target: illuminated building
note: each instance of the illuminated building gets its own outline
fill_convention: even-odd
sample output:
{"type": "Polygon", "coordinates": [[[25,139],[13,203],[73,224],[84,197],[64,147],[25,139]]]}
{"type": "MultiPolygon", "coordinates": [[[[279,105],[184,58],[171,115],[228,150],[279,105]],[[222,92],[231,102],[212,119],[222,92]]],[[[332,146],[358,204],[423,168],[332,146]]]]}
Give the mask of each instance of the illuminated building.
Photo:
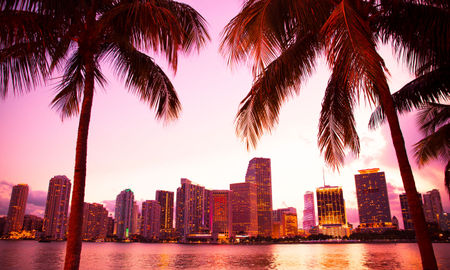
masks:
{"type": "Polygon", "coordinates": [[[392,228],[391,216],[388,195],[385,176],[385,172],[380,172],[378,168],[373,169],[359,170],[359,174],[355,175],[355,180],[359,217],[360,227],[363,231],[378,232],[382,232],[388,229],[392,228]]]}
{"type": "Polygon", "coordinates": [[[210,203],[211,207],[211,215],[212,233],[215,238],[222,236],[224,238],[228,238],[231,236],[232,228],[232,220],[231,197],[231,191],[227,190],[212,190],[210,203]]]}
{"type": "Polygon", "coordinates": [[[107,235],[107,225],[108,212],[102,204],[94,203],[84,203],[83,214],[82,239],[85,240],[90,240],[105,239],[107,235]]]}
{"type": "Polygon", "coordinates": [[[439,215],[439,226],[442,231],[450,231],[450,214],[448,213],[442,213],[440,214],[439,215]]]}
{"type": "Polygon", "coordinates": [[[25,211],[28,195],[29,189],[28,185],[24,184],[19,184],[14,186],[13,187],[10,202],[8,210],[7,221],[7,232],[20,231],[22,230],[25,211]]]}
{"type": "Polygon", "coordinates": [[[231,201],[232,207],[232,227],[233,235],[240,235],[257,236],[258,232],[257,199],[256,186],[254,183],[235,183],[230,185],[230,189],[232,192],[232,197],[231,201]]]}
{"type": "Polygon", "coordinates": [[[297,213],[296,209],[292,207],[287,208],[279,209],[273,211],[273,215],[272,219],[274,224],[280,224],[273,226],[272,238],[276,238],[291,237],[295,237],[298,233],[298,226],[297,213]]]}
{"type": "MultiPolygon", "coordinates": [[[[404,193],[399,195],[400,202],[401,206],[402,215],[404,227],[405,230],[414,230],[414,226],[410,212],[407,199],[406,193],[404,193]]],[[[420,204],[422,204],[422,198],[420,193],[416,193],[419,198],[420,204]]]]}
{"type": "Polygon", "coordinates": [[[113,217],[112,216],[108,216],[107,219],[107,232],[106,230],[107,237],[112,237],[114,234],[114,227],[115,221],[113,217]]]}
{"type": "Polygon", "coordinates": [[[142,217],[141,234],[145,239],[149,240],[153,239],[155,240],[159,239],[160,235],[161,225],[161,207],[158,201],[154,200],[148,200],[142,203],[142,217]]]}
{"type": "Polygon", "coordinates": [[[257,204],[258,226],[258,235],[266,237],[270,237],[272,234],[272,198],[271,175],[271,163],[270,159],[266,158],[253,158],[249,163],[246,175],[245,182],[252,183],[256,184],[257,196],[257,204]]]}
{"type": "Polygon", "coordinates": [[[135,203],[134,200],[134,193],[129,189],[125,189],[116,197],[115,214],[115,230],[116,234],[119,239],[127,239],[131,234],[132,225],[133,221],[133,212],[135,203]]]}
{"type": "Polygon", "coordinates": [[[28,231],[36,231],[41,232],[42,230],[43,222],[43,218],[33,215],[24,215],[23,228],[23,230],[28,231]]]}
{"type": "Polygon", "coordinates": [[[65,239],[66,235],[67,226],[68,218],[68,211],[71,186],[70,180],[65,176],[55,176],[50,180],[46,204],[43,227],[43,235],[50,239],[60,240],[65,239]]]}
{"type": "Polygon", "coordinates": [[[304,200],[303,221],[303,228],[304,230],[308,230],[316,226],[315,216],[314,201],[314,193],[310,191],[307,191],[304,195],[304,200]]]}
{"type": "Polygon", "coordinates": [[[133,207],[131,221],[131,225],[130,234],[132,235],[139,234],[140,230],[139,225],[140,216],[139,207],[135,201],[133,203],[133,207]]]}
{"type": "Polygon", "coordinates": [[[439,215],[443,213],[443,209],[440,195],[438,190],[437,189],[433,189],[433,190],[426,192],[423,196],[423,206],[426,222],[439,224],[438,223],[439,219],[438,218],[439,215]]]}
{"type": "Polygon", "coordinates": [[[5,216],[1,216],[0,219],[0,236],[4,236],[2,235],[6,233],[6,229],[7,217],[5,216]]]}
{"type": "Polygon", "coordinates": [[[168,191],[158,190],[157,189],[155,198],[159,203],[161,207],[160,222],[160,228],[161,232],[166,233],[171,233],[173,230],[173,226],[174,196],[174,192],[168,191]]]}
{"type": "Polygon", "coordinates": [[[349,228],[347,222],[345,208],[345,200],[344,202],[342,187],[334,186],[329,186],[325,186],[316,189],[317,206],[318,210],[319,232],[323,234],[330,235],[336,237],[343,237],[349,235],[349,228]]]}
{"type": "Polygon", "coordinates": [[[208,192],[206,191],[204,187],[194,183],[186,178],[181,178],[181,187],[177,188],[176,203],[176,229],[183,241],[191,234],[208,233],[210,232],[209,208],[208,192]]]}

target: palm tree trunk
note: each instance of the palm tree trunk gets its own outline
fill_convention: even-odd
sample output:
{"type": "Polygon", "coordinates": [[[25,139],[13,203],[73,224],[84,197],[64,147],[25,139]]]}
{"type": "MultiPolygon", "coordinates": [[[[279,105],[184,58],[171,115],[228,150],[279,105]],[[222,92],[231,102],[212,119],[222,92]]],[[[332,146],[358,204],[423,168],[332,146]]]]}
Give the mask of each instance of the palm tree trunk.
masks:
{"type": "Polygon", "coordinates": [[[76,148],[76,155],[75,164],[74,181],[71,204],[71,209],[68,228],[68,236],[66,248],[66,252],[64,269],[79,269],[82,241],[82,234],[83,214],[85,190],[87,151],[88,133],[93,99],[94,87],[94,60],[92,54],[85,56],[86,67],[84,94],[80,115],[76,148]]]}
{"type": "Polygon", "coordinates": [[[380,97],[381,105],[387,117],[390,129],[391,135],[397,158],[403,183],[407,198],[410,213],[414,224],[416,237],[420,252],[423,269],[438,269],[432,245],[431,240],[428,234],[427,227],[424,214],[422,209],[422,205],[419,200],[411,167],[408,159],[403,136],[401,131],[397,114],[394,109],[392,97],[387,88],[386,91],[380,91],[380,97]]]}

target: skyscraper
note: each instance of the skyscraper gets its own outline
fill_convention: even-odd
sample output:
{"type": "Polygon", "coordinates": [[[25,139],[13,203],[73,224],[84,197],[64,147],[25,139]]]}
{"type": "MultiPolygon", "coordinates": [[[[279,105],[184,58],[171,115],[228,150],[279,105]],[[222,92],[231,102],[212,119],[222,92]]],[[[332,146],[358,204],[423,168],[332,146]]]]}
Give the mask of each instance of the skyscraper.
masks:
{"type": "Polygon", "coordinates": [[[83,214],[82,239],[85,240],[90,240],[105,239],[107,234],[107,224],[108,212],[105,207],[101,204],[95,203],[84,203],[83,214]]]}
{"type": "Polygon", "coordinates": [[[234,235],[242,234],[250,236],[258,236],[258,227],[257,204],[257,200],[256,185],[253,183],[246,183],[238,183],[230,184],[230,189],[232,192],[231,197],[232,195],[231,203],[232,201],[232,230],[234,235]]]}
{"type": "Polygon", "coordinates": [[[321,233],[338,237],[349,236],[349,230],[346,217],[345,206],[345,202],[343,196],[343,192],[342,187],[334,186],[329,186],[325,185],[327,186],[317,188],[316,191],[318,214],[319,226],[319,230],[321,233]]]}
{"type": "Polygon", "coordinates": [[[307,191],[304,195],[304,200],[303,221],[303,228],[304,230],[308,230],[312,228],[316,225],[315,218],[314,197],[314,193],[310,191],[307,191]]]}
{"type": "Polygon", "coordinates": [[[173,230],[173,226],[174,196],[174,192],[168,191],[158,190],[157,189],[155,198],[159,203],[161,207],[161,213],[160,220],[161,232],[168,233],[172,232],[173,230]]]}
{"type": "Polygon", "coordinates": [[[258,235],[266,237],[270,237],[272,234],[272,198],[271,175],[271,163],[270,159],[266,158],[253,158],[249,163],[246,175],[245,182],[252,183],[256,184],[257,196],[257,204],[258,226],[258,235]]]}
{"type": "Polygon", "coordinates": [[[443,209],[440,194],[438,190],[437,189],[433,189],[433,190],[427,192],[423,196],[423,206],[425,217],[427,222],[431,223],[435,223],[438,224],[439,220],[439,215],[443,214],[443,209]]]}
{"type": "Polygon", "coordinates": [[[67,227],[68,215],[68,209],[70,196],[71,186],[70,180],[64,175],[54,177],[50,180],[46,204],[43,227],[43,232],[45,237],[52,239],[60,240],[65,239],[67,227]]]}
{"type": "Polygon", "coordinates": [[[274,228],[274,233],[273,231],[274,238],[281,237],[279,238],[288,237],[295,237],[298,233],[298,226],[297,213],[296,208],[292,207],[278,209],[273,211],[273,222],[278,224],[274,228]]]}
{"type": "Polygon", "coordinates": [[[181,178],[181,187],[177,188],[176,209],[176,230],[185,241],[189,234],[195,234],[199,233],[210,232],[210,225],[208,215],[205,210],[208,208],[205,206],[209,204],[209,200],[207,200],[208,194],[204,187],[194,183],[186,178],[181,178]]]}
{"type": "Polygon", "coordinates": [[[133,211],[134,205],[135,204],[134,199],[134,193],[129,189],[125,189],[116,197],[115,214],[115,218],[116,234],[119,239],[127,239],[131,235],[133,211]]]}
{"type": "Polygon", "coordinates": [[[132,235],[141,233],[140,232],[140,226],[139,221],[141,217],[140,216],[139,207],[135,201],[133,203],[133,207],[131,221],[131,227],[130,234],[132,235]]]}
{"type": "Polygon", "coordinates": [[[231,237],[232,231],[232,220],[231,197],[231,191],[227,190],[211,190],[211,197],[212,197],[210,202],[211,206],[211,216],[212,232],[215,237],[221,235],[225,238],[231,237]]]}
{"type": "Polygon", "coordinates": [[[17,231],[21,231],[22,230],[25,212],[29,189],[28,185],[24,184],[20,184],[13,186],[10,202],[8,210],[7,221],[7,232],[17,231]]]}
{"type": "MultiPolygon", "coordinates": [[[[406,193],[404,193],[399,195],[400,202],[403,221],[405,231],[406,230],[414,230],[414,224],[411,216],[407,199],[406,193]]],[[[422,204],[422,197],[420,193],[416,193],[419,198],[420,203],[422,204]]]]}
{"type": "Polygon", "coordinates": [[[357,197],[359,217],[361,227],[368,228],[380,228],[392,226],[388,195],[385,177],[385,172],[380,172],[378,168],[373,169],[359,170],[359,174],[355,176],[356,193],[357,197]]]}
{"type": "Polygon", "coordinates": [[[150,240],[152,239],[155,240],[159,239],[160,235],[161,225],[160,226],[161,220],[161,207],[158,201],[154,200],[148,200],[142,203],[142,217],[141,234],[145,239],[150,240]]]}

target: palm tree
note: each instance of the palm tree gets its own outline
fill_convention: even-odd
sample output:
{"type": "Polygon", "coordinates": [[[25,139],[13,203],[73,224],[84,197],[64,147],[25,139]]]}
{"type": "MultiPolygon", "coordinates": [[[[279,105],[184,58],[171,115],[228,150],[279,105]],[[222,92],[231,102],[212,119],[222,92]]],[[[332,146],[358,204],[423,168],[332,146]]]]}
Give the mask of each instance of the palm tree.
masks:
{"type": "Polygon", "coordinates": [[[88,131],[95,85],[102,85],[106,83],[100,64],[104,62],[110,63],[117,75],[124,80],[128,89],[155,110],[157,119],[169,120],[177,118],[181,107],[175,89],[167,76],[154,60],[140,50],[151,50],[165,56],[172,69],[176,70],[179,51],[189,52],[194,49],[199,50],[209,38],[206,29],[206,23],[199,13],[188,5],[169,0],[100,0],[66,1],[40,0],[18,1],[0,0],[1,9],[0,20],[2,27],[0,31],[0,51],[1,93],[4,98],[8,92],[20,93],[51,77],[55,70],[63,70],[57,89],[58,93],[51,103],[61,114],[62,118],[80,114],[76,150],[74,180],[65,263],[65,269],[79,269],[81,249],[81,235],[85,187],[88,131]]]}
{"type": "Polygon", "coordinates": [[[308,0],[297,1],[291,0],[247,0],[239,14],[230,21],[224,30],[221,50],[228,58],[228,63],[234,63],[250,61],[253,65],[254,82],[249,93],[242,101],[236,117],[236,132],[246,143],[248,147],[254,147],[264,131],[270,131],[278,121],[278,116],[281,105],[290,97],[299,93],[301,84],[314,71],[316,59],[324,52],[332,72],[325,91],[319,123],[318,145],[327,163],[337,170],[343,162],[346,148],[358,155],[360,146],[353,114],[354,107],[362,97],[372,104],[380,105],[387,118],[404,185],[416,230],[416,235],[424,269],[438,269],[430,239],[426,231],[425,219],[419,202],[412,172],[408,159],[403,138],[386,78],[387,70],[383,60],[377,52],[377,42],[391,42],[400,58],[406,62],[413,71],[448,53],[450,25],[448,5],[446,1],[378,0],[324,0],[320,1],[308,0]]]}

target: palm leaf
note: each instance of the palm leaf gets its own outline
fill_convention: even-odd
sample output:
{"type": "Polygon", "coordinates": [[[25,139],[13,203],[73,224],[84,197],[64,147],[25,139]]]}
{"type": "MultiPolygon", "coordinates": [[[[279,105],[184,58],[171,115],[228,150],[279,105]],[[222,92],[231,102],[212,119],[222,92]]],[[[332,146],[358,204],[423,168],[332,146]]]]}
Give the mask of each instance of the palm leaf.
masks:
{"type": "Polygon", "coordinates": [[[450,130],[450,123],[448,123],[441,127],[435,132],[427,136],[418,142],[414,145],[415,153],[416,158],[419,165],[423,165],[431,159],[439,158],[445,161],[450,160],[450,136],[449,138],[450,130]]]}
{"type": "MultiPolygon", "coordinates": [[[[445,65],[418,77],[404,86],[398,91],[392,94],[395,109],[400,113],[409,112],[415,109],[420,109],[427,103],[432,103],[448,100],[450,93],[450,65],[445,65]]],[[[373,129],[379,126],[385,119],[384,112],[381,107],[377,107],[370,117],[369,127],[373,129]]]]}
{"type": "Polygon", "coordinates": [[[271,63],[257,79],[248,95],[243,99],[236,117],[236,134],[246,142],[247,148],[256,146],[258,140],[262,135],[264,131],[270,131],[273,126],[278,122],[279,111],[282,104],[289,97],[299,92],[299,82],[303,80],[312,73],[315,64],[314,60],[317,52],[320,48],[320,44],[315,35],[311,34],[300,38],[271,63]]]}

